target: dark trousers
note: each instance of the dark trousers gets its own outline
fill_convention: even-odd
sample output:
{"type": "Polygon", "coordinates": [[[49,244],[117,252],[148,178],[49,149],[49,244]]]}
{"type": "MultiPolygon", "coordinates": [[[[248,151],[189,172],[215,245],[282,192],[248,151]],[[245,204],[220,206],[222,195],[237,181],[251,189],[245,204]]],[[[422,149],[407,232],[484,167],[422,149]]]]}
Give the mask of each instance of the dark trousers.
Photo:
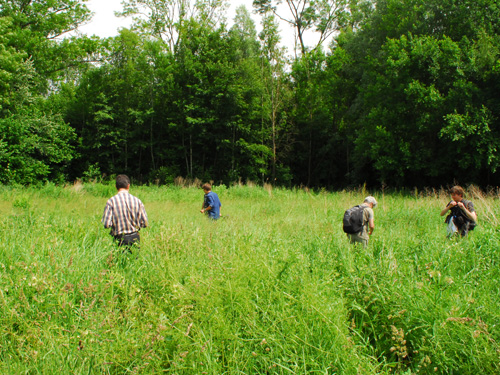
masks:
{"type": "Polygon", "coordinates": [[[124,247],[130,251],[131,251],[131,247],[133,246],[138,249],[139,249],[140,240],[140,236],[138,232],[133,232],[135,233],[117,235],[113,236],[119,247],[124,247]]]}

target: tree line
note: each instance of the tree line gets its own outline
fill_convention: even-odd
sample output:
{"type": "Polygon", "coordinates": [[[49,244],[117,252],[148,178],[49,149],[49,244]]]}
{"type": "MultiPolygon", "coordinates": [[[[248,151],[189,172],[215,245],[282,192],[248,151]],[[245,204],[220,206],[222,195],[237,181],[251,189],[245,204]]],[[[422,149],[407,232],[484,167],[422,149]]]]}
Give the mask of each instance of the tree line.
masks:
{"type": "Polygon", "coordinates": [[[84,0],[0,0],[0,183],[32,184],[47,181],[61,182],[124,173],[141,182],[171,183],[177,175],[222,183],[250,180],[285,186],[297,185],[334,188],[363,184],[400,187],[437,186],[455,182],[495,185],[499,184],[500,111],[500,0],[285,0],[286,7],[279,7],[276,0],[254,0],[252,10],[240,6],[230,28],[226,19],[227,0],[171,0],[160,2],[125,0],[123,14],[134,17],[134,24],[111,39],[76,35],[63,37],[92,18],[84,0]],[[280,22],[287,22],[297,37],[297,51],[286,51],[281,45],[280,22]],[[308,33],[317,36],[318,44],[310,46],[305,43],[308,33]],[[259,13],[261,22],[259,34],[250,12],[259,13]]]}

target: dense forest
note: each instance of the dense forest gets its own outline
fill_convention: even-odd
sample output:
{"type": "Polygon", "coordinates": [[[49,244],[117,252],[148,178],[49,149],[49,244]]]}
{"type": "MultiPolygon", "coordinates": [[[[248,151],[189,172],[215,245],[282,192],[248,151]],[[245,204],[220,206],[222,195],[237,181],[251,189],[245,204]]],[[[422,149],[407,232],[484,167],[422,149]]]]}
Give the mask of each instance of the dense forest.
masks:
{"type": "Polygon", "coordinates": [[[248,180],[286,186],[325,187],[335,189],[367,183],[372,186],[404,187],[445,185],[455,182],[485,186],[500,184],[499,164],[500,130],[500,0],[254,0],[252,9],[240,7],[231,23],[226,18],[228,1],[167,0],[163,1],[123,0],[123,15],[134,16],[134,24],[115,37],[103,39],[73,33],[92,16],[83,0],[0,0],[0,184],[64,183],[78,178],[97,179],[125,172],[141,183],[171,183],[176,176],[226,183],[248,180]],[[297,40],[297,51],[286,51],[281,45],[280,22],[287,21],[297,40]],[[306,35],[317,35],[318,45],[307,45],[306,35]],[[260,15],[259,33],[250,12],[260,15]]]}

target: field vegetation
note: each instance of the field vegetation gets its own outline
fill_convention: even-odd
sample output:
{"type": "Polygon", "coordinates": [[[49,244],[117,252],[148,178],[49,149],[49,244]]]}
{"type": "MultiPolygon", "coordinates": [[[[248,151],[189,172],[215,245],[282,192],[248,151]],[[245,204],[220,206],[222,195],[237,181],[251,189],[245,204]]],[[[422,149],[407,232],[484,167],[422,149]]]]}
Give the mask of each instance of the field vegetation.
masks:
{"type": "Polygon", "coordinates": [[[338,192],[295,190],[243,185],[213,187],[221,198],[223,219],[210,223],[199,213],[203,191],[189,186],[132,186],[131,193],[143,199],[151,225],[142,232],[141,250],[130,255],[118,252],[100,221],[105,202],[115,191],[113,184],[87,184],[61,187],[49,183],[39,188],[0,186],[0,373],[17,374],[438,374],[500,374],[500,317],[499,194],[495,191],[485,193],[471,187],[468,192],[478,211],[479,225],[466,240],[446,240],[444,218],[438,215],[450,198],[442,191],[367,192],[363,189],[338,192]],[[342,211],[360,202],[368,192],[377,197],[376,227],[368,248],[351,247],[341,229],[342,211]]]}

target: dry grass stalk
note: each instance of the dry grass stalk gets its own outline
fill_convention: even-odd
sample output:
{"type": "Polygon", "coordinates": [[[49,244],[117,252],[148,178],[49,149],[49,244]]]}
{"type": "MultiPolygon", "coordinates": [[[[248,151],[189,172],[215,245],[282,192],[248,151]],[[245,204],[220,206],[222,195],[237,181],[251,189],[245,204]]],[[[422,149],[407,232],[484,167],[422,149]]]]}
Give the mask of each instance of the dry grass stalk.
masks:
{"type": "Polygon", "coordinates": [[[265,191],[267,191],[269,195],[269,196],[273,196],[272,195],[273,186],[272,185],[268,183],[264,183],[263,187],[265,191]]]}
{"type": "Polygon", "coordinates": [[[487,221],[496,226],[498,226],[499,222],[492,208],[491,202],[487,202],[487,196],[482,192],[480,188],[474,185],[470,185],[467,190],[469,196],[480,203],[481,209],[481,216],[485,218],[483,220],[487,221]]]}

